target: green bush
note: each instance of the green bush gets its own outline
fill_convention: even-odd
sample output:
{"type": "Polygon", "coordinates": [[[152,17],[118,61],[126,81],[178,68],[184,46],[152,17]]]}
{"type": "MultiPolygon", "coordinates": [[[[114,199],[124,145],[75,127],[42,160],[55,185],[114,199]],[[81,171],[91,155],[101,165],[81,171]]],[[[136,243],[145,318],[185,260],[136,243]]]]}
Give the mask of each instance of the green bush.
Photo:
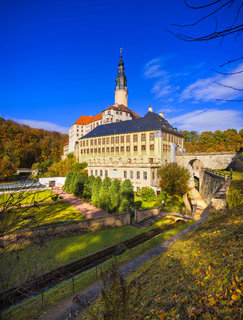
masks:
{"type": "Polygon", "coordinates": [[[227,204],[229,208],[233,208],[239,205],[243,204],[243,180],[233,180],[231,183],[227,197],[227,204]]]}
{"type": "Polygon", "coordinates": [[[77,173],[73,173],[71,181],[70,180],[69,191],[70,193],[74,194],[75,188],[75,181],[78,174],[77,173]]]}
{"type": "Polygon", "coordinates": [[[185,209],[185,205],[183,200],[182,197],[181,197],[177,195],[173,195],[175,196],[171,196],[167,197],[167,198],[165,202],[165,211],[175,213],[179,213],[184,211],[185,209]]]}
{"type": "Polygon", "coordinates": [[[102,181],[100,177],[98,177],[100,176],[96,177],[94,183],[93,182],[92,192],[92,196],[91,200],[92,204],[93,205],[97,207],[99,207],[99,194],[102,183],[102,181]]]}
{"type": "Polygon", "coordinates": [[[140,209],[142,205],[142,201],[140,200],[136,200],[138,201],[134,201],[136,202],[134,203],[137,209],[140,209]]]}
{"type": "Polygon", "coordinates": [[[108,211],[109,203],[109,198],[108,196],[109,188],[111,185],[111,183],[110,178],[106,177],[103,181],[100,189],[99,198],[99,206],[104,210],[108,211]]]}
{"type": "Polygon", "coordinates": [[[134,205],[134,195],[133,186],[130,180],[128,179],[127,179],[121,184],[120,193],[120,204],[119,211],[122,212],[126,211],[128,207],[128,206],[133,207],[134,205]]]}
{"type": "Polygon", "coordinates": [[[110,187],[109,188],[108,194],[109,202],[109,212],[117,212],[120,204],[120,187],[121,185],[119,180],[118,179],[114,179],[112,182],[110,187]]]}
{"type": "Polygon", "coordinates": [[[167,195],[166,191],[161,191],[160,195],[156,198],[156,201],[159,207],[160,206],[162,205],[162,200],[164,200],[165,201],[167,197],[167,195]]]}
{"type": "Polygon", "coordinates": [[[96,178],[92,175],[90,175],[87,179],[84,186],[83,196],[84,200],[89,201],[91,200],[92,194],[92,190],[95,179],[96,178]]]}
{"type": "Polygon", "coordinates": [[[166,192],[170,195],[182,195],[186,193],[187,193],[190,176],[190,175],[189,171],[185,168],[181,166],[180,166],[176,163],[170,163],[166,165],[163,165],[158,171],[158,176],[161,190],[167,191],[166,192]]]}
{"type": "Polygon", "coordinates": [[[140,191],[139,192],[139,196],[142,197],[143,200],[149,202],[154,201],[156,199],[156,195],[154,190],[149,187],[142,187],[140,191]]]}

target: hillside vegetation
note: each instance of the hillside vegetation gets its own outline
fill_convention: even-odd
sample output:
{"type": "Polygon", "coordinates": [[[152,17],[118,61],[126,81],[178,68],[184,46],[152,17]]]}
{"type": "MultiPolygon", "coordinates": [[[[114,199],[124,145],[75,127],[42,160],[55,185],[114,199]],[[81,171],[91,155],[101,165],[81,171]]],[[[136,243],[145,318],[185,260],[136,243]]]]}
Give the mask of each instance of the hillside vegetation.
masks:
{"type": "Polygon", "coordinates": [[[14,172],[16,167],[21,167],[30,168],[34,162],[42,162],[48,159],[51,161],[59,161],[61,157],[63,144],[68,140],[68,135],[57,132],[48,131],[43,129],[35,129],[28,126],[19,124],[13,121],[0,118],[0,175],[4,168],[4,172],[0,178],[6,178],[14,172]]]}
{"type": "Polygon", "coordinates": [[[224,131],[218,130],[214,132],[210,131],[205,131],[199,134],[195,131],[180,131],[184,136],[184,142],[185,140],[184,146],[187,152],[205,152],[228,151],[236,151],[240,150],[243,146],[243,129],[238,131],[238,133],[236,129],[229,129],[224,131]]]}
{"type": "MultiPolygon", "coordinates": [[[[151,260],[142,266],[128,281],[135,280],[134,293],[139,286],[139,299],[132,301],[133,294],[123,306],[127,309],[133,308],[132,314],[125,320],[138,319],[154,319],[158,320],[175,319],[241,319],[241,300],[242,296],[241,279],[241,254],[240,229],[242,222],[243,206],[228,210],[223,213],[213,213],[210,219],[198,229],[173,245],[167,252],[151,260]]],[[[111,317],[104,317],[108,307],[107,301],[99,300],[94,307],[92,315],[86,313],[82,319],[114,319],[111,317]]],[[[114,302],[114,310],[120,306],[114,302]]],[[[114,297],[112,294],[108,296],[114,297]]],[[[116,301],[115,297],[112,301],[116,301]]]]}

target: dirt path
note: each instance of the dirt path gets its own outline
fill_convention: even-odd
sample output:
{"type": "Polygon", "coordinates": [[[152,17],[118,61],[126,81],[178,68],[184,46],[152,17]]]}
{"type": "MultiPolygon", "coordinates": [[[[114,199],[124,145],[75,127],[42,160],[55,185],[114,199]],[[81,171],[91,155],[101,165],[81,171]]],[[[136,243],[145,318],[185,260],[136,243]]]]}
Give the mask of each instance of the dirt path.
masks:
{"type": "Polygon", "coordinates": [[[194,219],[196,220],[199,220],[204,210],[207,206],[206,202],[205,202],[200,194],[197,189],[194,188],[190,190],[190,194],[192,201],[196,206],[196,211],[194,215],[194,219]]]}
{"type": "Polygon", "coordinates": [[[108,213],[103,210],[95,207],[91,205],[87,202],[82,201],[81,199],[63,191],[64,190],[53,188],[52,191],[62,197],[64,198],[62,199],[75,209],[81,213],[87,218],[91,218],[100,217],[106,215],[108,213]]]}
{"type": "MultiPolygon", "coordinates": [[[[123,266],[119,269],[123,274],[124,276],[128,276],[135,272],[137,268],[149,260],[163,253],[171,246],[176,242],[182,238],[187,234],[193,231],[197,228],[209,218],[209,211],[207,206],[200,214],[200,219],[185,229],[169,239],[165,241],[156,247],[146,252],[142,255],[130,262],[123,266]]],[[[76,294],[71,297],[67,299],[62,301],[57,305],[49,309],[48,311],[41,315],[39,319],[44,320],[58,320],[75,319],[77,312],[77,306],[73,302],[73,298],[76,294]]],[[[100,281],[95,282],[78,294],[85,294],[90,302],[94,301],[99,294],[101,290],[101,286],[100,281]]],[[[200,206],[204,206],[204,204],[199,197],[198,199],[200,206]]],[[[196,192],[194,195],[198,196],[196,192]]]]}

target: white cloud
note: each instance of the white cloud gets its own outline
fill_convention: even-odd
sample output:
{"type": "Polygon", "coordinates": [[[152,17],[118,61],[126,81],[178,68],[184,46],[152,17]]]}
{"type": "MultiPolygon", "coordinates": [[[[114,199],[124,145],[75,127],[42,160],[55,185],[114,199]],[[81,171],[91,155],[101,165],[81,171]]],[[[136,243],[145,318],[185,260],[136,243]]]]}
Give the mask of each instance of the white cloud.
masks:
{"type": "Polygon", "coordinates": [[[21,124],[24,124],[29,126],[33,128],[45,129],[46,130],[55,131],[64,133],[68,133],[69,128],[67,127],[63,127],[53,123],[46,121],[33,120],[17,119],[12,119],[15,121],[21,124]]]}
{"type": "Polygon", "coordinates": [[[173,126],[177,127],[182,130],[187,130],[189,131],[194,130],[200,132],[210,130],[210,131],[221,130],[225,130],[230,128],[234,128],[238,130],[243,127],[243,113],[235,110],[204,109],[195,111],[175,117],[169,119],[169,121],[173,126]]]}
{"type": "MultiPolygon", "coordinates": [[[[189,99],[194,99],[194,101],[214,101],[217,99],[225,99],[223,100],[231,99],[235,99],[243,95],[243,91],[235,90],[229,87],[237,88],[243,90],[243,73],[239,73],[232,75],[217,75],[213,77],[198,80],[194,83],[185,88],[181,94],[180,102],[189,99]],[[216,83],[215,82],[222,84],[222,86],[216,83]]],[[[239,72],[239,71],[243,70],[243,64],[240,64],[238,67],[231,71],[233,73],[239,72]]]]}

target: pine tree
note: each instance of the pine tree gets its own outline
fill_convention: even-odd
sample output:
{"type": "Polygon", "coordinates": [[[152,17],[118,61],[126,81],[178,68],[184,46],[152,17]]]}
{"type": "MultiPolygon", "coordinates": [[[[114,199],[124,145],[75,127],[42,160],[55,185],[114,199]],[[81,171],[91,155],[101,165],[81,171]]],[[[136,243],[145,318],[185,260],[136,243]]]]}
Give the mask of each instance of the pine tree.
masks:
{"type": "Polygon", "coordinates": [[[84,188],[85,180],[85,178],[83,174],[82,173],[78,173],[77,172],[76,177],[73,184],[73,193],[75,196],[82,197],[84,188]]]}
{"type": "Polygon", "coordinates": [[[134,195],[133,186],[130,180],[128,179],[127,179],[121,184],[120,193],[120,204],[119,211],[122,212],[127,210],[128,206],[133,206],[134,204],[134,195]]]}
{"type": "Polygon", "coordinates": [[[92,189],[92,200],[91,200],[93,205],[97,207],[99,207],[99,194],[102,183],[102,181],[100,177],[99,176],[95,179],[92,189]]]}
{"type": "Polygon", "coordinates": [[[67,175],[65,182],[64,189],[64,191],[69,192],[70,184],[72,180],[73,174],[73,172],[69,172],[67,175]]]}
{"type": "Polygon", "coordinates": [[[86,201],[90,201],[92,196],[92,190],[95,179],[96,178],[92,175],[88,177],[86,181],[84,186],[83,197],[86,201]]]}
{"type": "Polygon", "coordinates": [[[108,192],[109,206],[109,212],[117,212],[119,207],[120,201],[120,181],[117,179],[115,179],[113,180],[108,192]]]}
{"type": "Polygon", "coordinates": [[[111,182],[109,177],[106,177],[103,181],[100,189],[99,198],[99,204],[100,208],[101,208],[107,211],[108,210],[109,202],[108,191],[109,193],[109,187],[111,186],[111,182]]]}
{"type": "Polygon", "coordinates": [[[69,192],[73,194],[74,192],[75,181],[77,176],[77,173],[73,173],[71,181],[70,180],[69,192]]]}

